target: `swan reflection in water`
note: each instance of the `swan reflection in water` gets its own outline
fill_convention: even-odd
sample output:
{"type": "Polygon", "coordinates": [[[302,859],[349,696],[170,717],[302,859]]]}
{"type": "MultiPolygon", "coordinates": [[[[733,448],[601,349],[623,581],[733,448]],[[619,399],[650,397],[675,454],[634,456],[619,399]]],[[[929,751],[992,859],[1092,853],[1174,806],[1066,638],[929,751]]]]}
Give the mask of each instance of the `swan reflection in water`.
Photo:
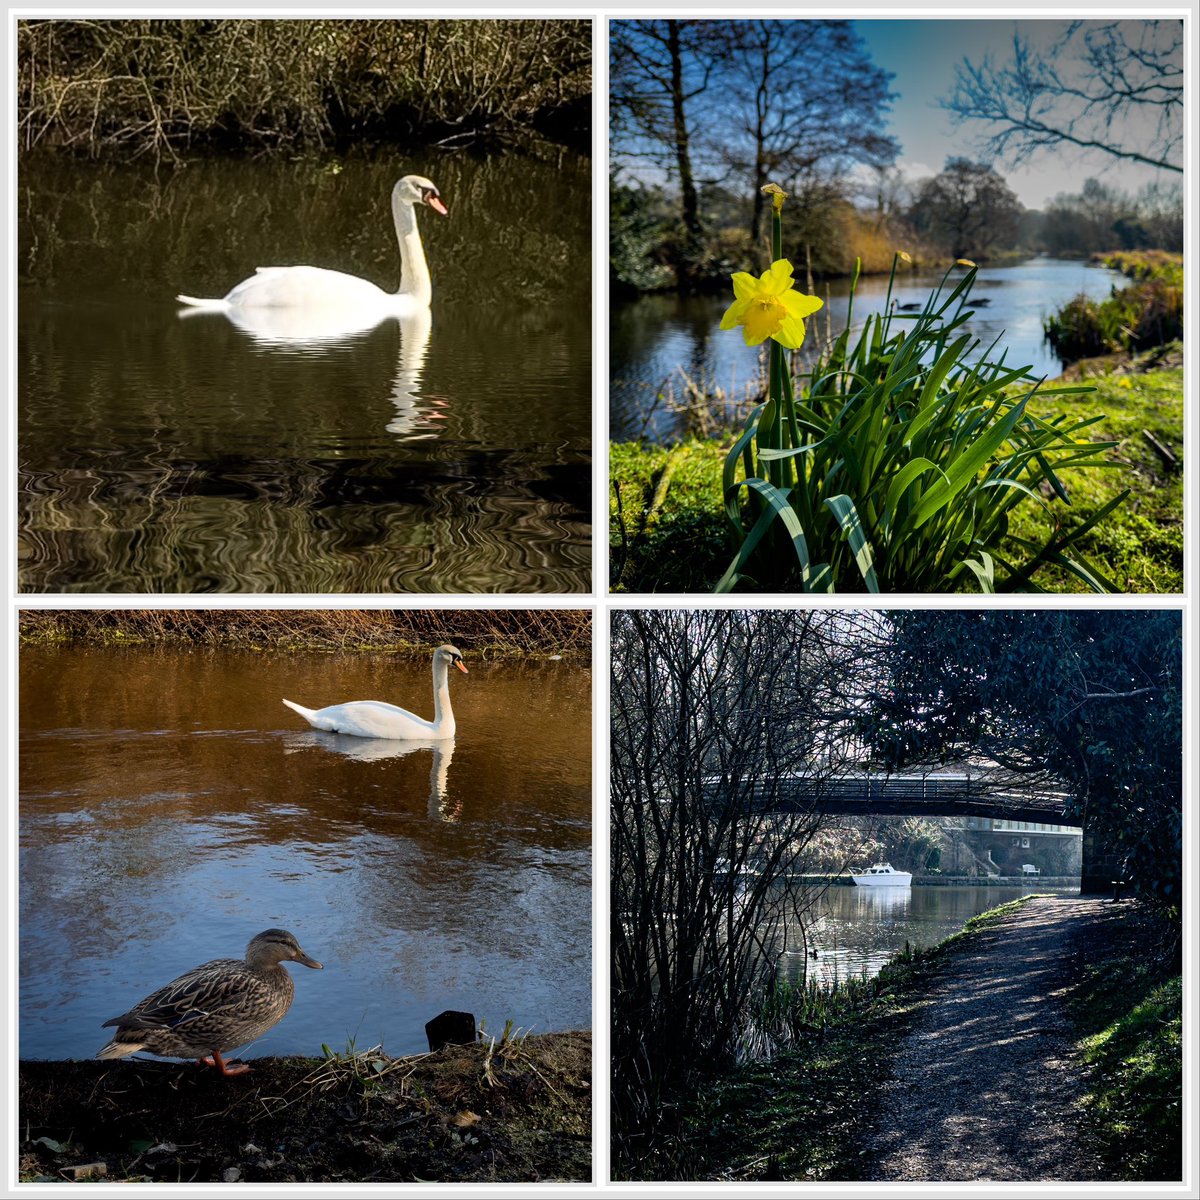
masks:
{"type": "Polygon", "coordinates": [[[420,751],[432,751],[427,812],[431,819],[455,823],[461,818],[463,806],[461,797],[450,797],[448,790],[448,774],[454,751],[454,740],[403,741],[381,738],[368,738],[313,730],[285,735],[284,748],[286,753],[299,752],[317,746],[360,762],[373,762],[402,758],[420,751]]]}
{"type": "MultiPolygon", "coordinates": [[[[356,314],[297,309],[263,309],[232,309],[223,314],[229,322],[261,346],[294,354],[320,354],[327,349],[361,340],[383,322],[393,323],[399,327],[400,339],[396,369],[389,395],[395,412],[385,428],[388,432],[407,441],[438,437],[438,424],[444,417],[444,402],[421,396],[422,376],[431,334],[432,318],[430,310],[422,309],[407,317],[381,317],[363,326],[358,324],[356,314]]],[[[180,311],[181,318],[188,319],[209,311],[191,307],[180,311]]]]}

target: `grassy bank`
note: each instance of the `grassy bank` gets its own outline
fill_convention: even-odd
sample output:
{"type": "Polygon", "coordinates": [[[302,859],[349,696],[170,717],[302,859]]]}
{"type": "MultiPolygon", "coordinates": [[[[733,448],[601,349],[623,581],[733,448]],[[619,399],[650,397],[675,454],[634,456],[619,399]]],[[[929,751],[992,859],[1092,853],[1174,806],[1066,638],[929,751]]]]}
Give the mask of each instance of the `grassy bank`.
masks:
{"type": "Polygon", "coordinates": [[[586,1182],[591,1178],[591,1036],[585,1032],[540,1035],[448,1048],[432,1054],[394,1060],[378,1049],[317,1058],[254,1059],[250,1074],[230,1079],[195,1064],[148,1062],[21,1062],[19,1076],[20,1182],[88,1181],[161,1183],[226,1182],[586,1182]]]}
{"type": "Polygon", "coordinates": [[[1064,361],[1075,361],[1089,356],[1149,349],[1183,337],[1183,256],[1154,250],[1094,256],[1106,266],[1126,274],[1133,282],[1121,290],[1114,287],[1109,297],[1098,301],[1080,294],[1061,310],[1047,319],[1044,326],[1048,340],[1064,361]]]}
{"type": "Polygon", "coordinates": [[[1087,1124],[1113,1180],[1177,1180],[1181,1161],[1181,1130],[1182,981],[1175,954],[1162,944],[1164,930],[1130,904],[1113,906],[1105,936],[1094,946],[1079,947],[1083,975],[1073,992],[1071,1006],[1083,1061],[1090,1066],[1089,1091],[1086,1103],[1087,1124]]]}
{"type": "MultiPolygon", "coordinates": [[[[1033,899],[1027,896],[971,919],[961,931],[931,949],[898,955],[873,981],[854,981],[812,1003],[807,996],[792,995],[794,1048],[772,1060],[747,1064],[727,1073],[699,1080],[694,1091],[666,1108],[655,1144],[642,1147],[637,1161],[614,1159],[619,1177],[656,1179],[858,1181],[868,1177],[862,1166],[863,1138],[871,1120],[869,1098],[891,1071],[891,1056],[930,983],[963,945],[1001,916],[1033,899]]],[[[1177,957],[1163,944],[1164,926],[1133,903],[1106,906],[1081,943],[1072,945],[1073,968],[1067,981],[1080,1063],[1088,1064],[1085,1128],[1100,1150],[1113,1180],[1167,1180],[1179,1178],[1181,1120],[1181,986],[1177,957]]]]}
{"type": "Polygon", "coordinates": [[[280,650],[375,651],[383,649],[425,655],[431,646],[451,640],[463,650],[492,657],[538,654],[589,658],[591,653],[591,613],[580,609],[475,610],[388,610],[281,610],[171,609],[161,610],[77,609],[69,610],[27,610],[20,614],[19,635],[23,645],[171,645],[280,650]]]}
{"type": "MultiPolygon", "coordinates": [[[[1018,549],[1013,537],[1042,542],[1057,518],[1080,524],[1126,487],[1134,489],[1126,502],[1087,534],[1078,549],[1121,591],[1165,594],[1182,590],[1182,471],[1183,403],[1182,366],[1143,369],[1162,357],[1155,355],[1134,363],[1127,358],[1102,364],[1110,373],[1089,375],[1095,394],[1044,400],[1038,412],[1051,418],[1059,414],[1105,413],[1105,420],[1087,430],[1092,439],[1119,441],[1115,456],[1119,470],[1063,470],[1062,476],[1072,503],[1069,509],[1058,500],[1047,510],[1031,500],[1017,507],[1009,529],[1010,553],[1018,549]]],[[[731,437],[664,447],[616,444],[611,447],[610,536],[613,590],[625,592],[705,592],[711,590],[733,558],[721,507],[722,465],[731,437]]],[[[1048,591],[1077,592],[1082,585],[1073,577],[1048,564],[1034,579],[1048,591]]]]}
{"type": "Polygon", "coordinates": [[[588,148],[591,84],[589,22],[558,20],[91,20],[51,19],[16,23],[18,146],[97,155],[107,151],[174,159],[205,145],[222,149],[311,148],[350,141],[465,141],[523,130],[552,135],[588,148]]]}

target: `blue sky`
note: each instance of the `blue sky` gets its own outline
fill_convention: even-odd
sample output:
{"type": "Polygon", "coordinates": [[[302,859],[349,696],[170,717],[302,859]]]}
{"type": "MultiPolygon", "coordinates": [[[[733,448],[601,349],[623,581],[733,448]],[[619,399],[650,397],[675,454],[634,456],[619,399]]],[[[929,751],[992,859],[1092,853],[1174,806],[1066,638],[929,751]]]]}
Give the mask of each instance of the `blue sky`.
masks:
{"type": "MultiPolygon", "coordinates": [[[[1046,46],[1058,37],[1066,24],[1060,20],[929,20],[858,20],[854,22],[877,65],[893,73],[892,89],[899,94],[892,111],[891,130],[901,143],[900,166],[915,179],[939,172],[951,154],[979,158],[978,134],[968,125],[954,128],[949,114],[937,106],[938,100],[951,94],[956,66],[965,57],[978,64],[989,51],[999,63],[1010,59],[1013,34],[1017,30],[1036,45],[1046,46]]],[[[1113,186],[1134,192],[1148,182],[1178,183],[1180,175],[1126,163],[1096,152],[1065,150],[1043,154],[1019,170],[998,162],[997,168],[1026,207],[1039,208],[1059,192],[1077,192],[1087,177],[1094,176],[1113,186]]]]}

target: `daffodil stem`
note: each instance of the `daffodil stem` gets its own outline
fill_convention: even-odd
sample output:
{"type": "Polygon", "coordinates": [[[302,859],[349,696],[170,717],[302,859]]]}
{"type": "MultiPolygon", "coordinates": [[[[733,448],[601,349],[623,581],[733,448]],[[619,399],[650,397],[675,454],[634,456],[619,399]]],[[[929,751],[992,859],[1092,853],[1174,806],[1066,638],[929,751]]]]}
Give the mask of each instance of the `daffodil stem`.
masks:
{"type": "MultiPolygon", "coordinates": [[[[785,432],[793,423],[794,414],[790,410],[785,412],[784,375],[788,369],[783,346],[772,339],[770,346],[770,367],[769,380],[770,396],[774,400],[773,427],[770,435],[773,448],[781,449],[786,446],[785,432]]],[[[773,204],[771,235],[773,262],[782,259],[782,223],[781,204],[773,204]]],[[[790,487],[793,479],[791,459],[780,459],[771,464],[770,478],[777,487],[783,488],[790,487]]]]}

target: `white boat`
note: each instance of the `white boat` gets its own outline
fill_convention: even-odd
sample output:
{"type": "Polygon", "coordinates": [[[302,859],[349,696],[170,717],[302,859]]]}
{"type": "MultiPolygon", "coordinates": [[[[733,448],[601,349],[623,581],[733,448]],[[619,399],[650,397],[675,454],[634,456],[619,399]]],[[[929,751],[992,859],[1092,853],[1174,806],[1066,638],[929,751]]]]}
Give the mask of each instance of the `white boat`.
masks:
{"type": "Polygon", "coordinates": [[[864,872],[851,875],[857,886],[880,886],[911,887],[912,874],[908,872],[897,871],[889,863],[878,863],[873,865],[864,872]]]}

